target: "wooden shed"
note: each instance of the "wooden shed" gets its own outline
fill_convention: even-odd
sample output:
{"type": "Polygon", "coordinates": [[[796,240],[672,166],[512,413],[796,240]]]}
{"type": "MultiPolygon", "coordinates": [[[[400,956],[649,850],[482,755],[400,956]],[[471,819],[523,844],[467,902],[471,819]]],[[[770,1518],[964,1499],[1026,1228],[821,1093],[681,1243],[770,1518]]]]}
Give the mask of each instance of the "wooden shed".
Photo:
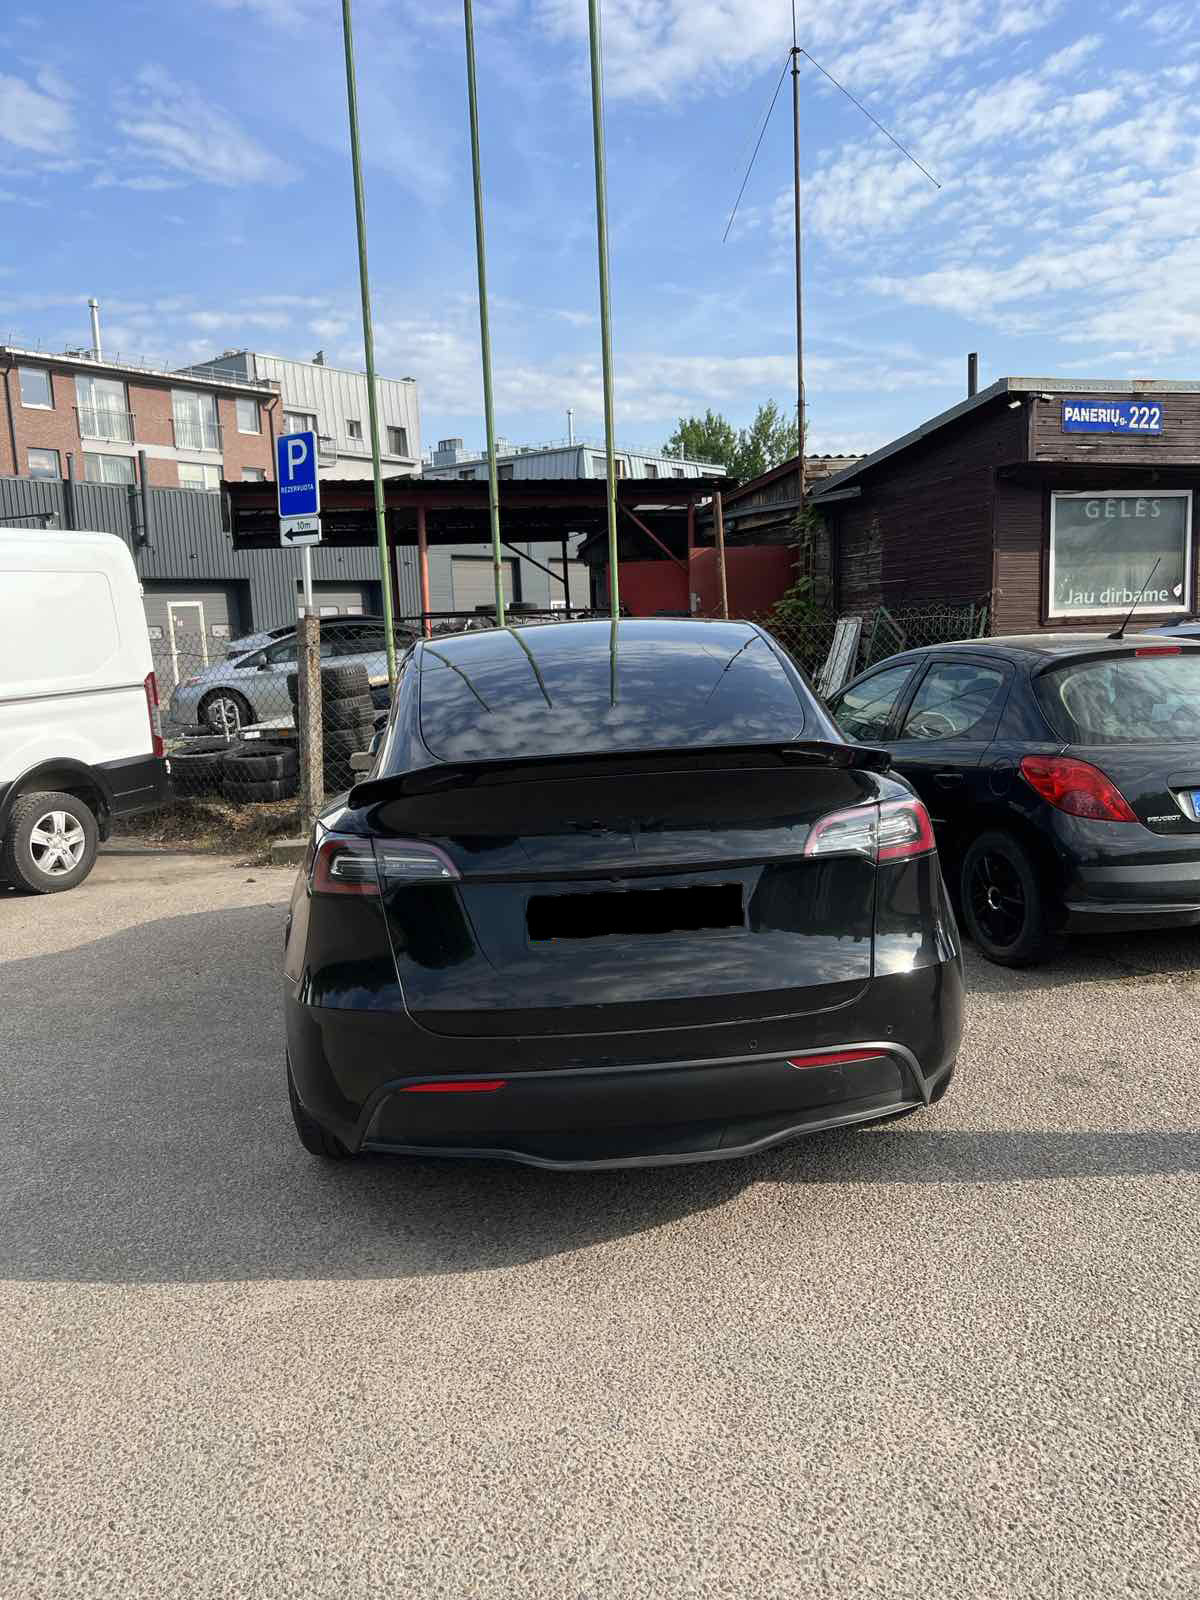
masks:
{"type": "Polygon", "coordinates": [[[992,608],[994,633],[1098,625],[1127,611],[1145,585],[1138,616],[1166,621],[1194,614],[1198,591],[1192,502],[1200,481],[1200,381],[1145,381],[1130,383],[1008,376],[812,488],[809,501],[830,524],[835,606],[842,612],[986,601],[992,608]]]}

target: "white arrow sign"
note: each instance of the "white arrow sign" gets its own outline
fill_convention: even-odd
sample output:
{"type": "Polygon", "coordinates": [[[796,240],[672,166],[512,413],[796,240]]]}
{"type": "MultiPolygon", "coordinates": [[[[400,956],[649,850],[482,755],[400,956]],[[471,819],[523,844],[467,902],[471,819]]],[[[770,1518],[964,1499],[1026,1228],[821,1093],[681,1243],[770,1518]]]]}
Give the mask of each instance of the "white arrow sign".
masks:
{"type": "Polygon", "coordinates": [[[284,547],[303,545],[313,545],[321,543],[321,519],[316,516],[298,516],[287,518],[281,518],[279,523],[281,543],[284,547]]]}

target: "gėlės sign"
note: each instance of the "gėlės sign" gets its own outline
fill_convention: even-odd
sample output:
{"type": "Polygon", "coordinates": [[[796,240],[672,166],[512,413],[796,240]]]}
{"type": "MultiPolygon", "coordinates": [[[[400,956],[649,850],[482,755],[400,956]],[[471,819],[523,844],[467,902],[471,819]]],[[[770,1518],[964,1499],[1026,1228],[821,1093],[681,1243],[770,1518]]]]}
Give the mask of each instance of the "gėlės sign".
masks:
{"type": "Polygon", "coordinates": [[[1050,618],[1123,613],[1130,610],[1153,570],[1153,577],[1137,605],[1139,613],[1187,612],[1190,602],[1191,543],[1191,491],[1165,491],[1147,495],[1088,493],[1054,493],[1051,498],[1049,568],[1050,618]]]}
{"type": "Polygon", "coordinates": [[[1062,432],[1090,432],[1158,435],[1162,433],[1162,406],[1156,402],[1101,400],[1063,400],[1062,407],[1062,432]]]}

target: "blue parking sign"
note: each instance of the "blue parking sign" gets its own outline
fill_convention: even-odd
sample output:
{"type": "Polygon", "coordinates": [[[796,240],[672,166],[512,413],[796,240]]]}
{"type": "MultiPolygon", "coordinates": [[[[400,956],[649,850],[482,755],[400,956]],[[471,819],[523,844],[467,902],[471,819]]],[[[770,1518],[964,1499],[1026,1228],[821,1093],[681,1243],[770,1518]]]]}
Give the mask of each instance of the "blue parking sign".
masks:
{"type": "Polygon", "coordinates": [[[319,486],[318,482],[316,436],[312,430],[278,436],[276,443],[277,465],[277,491],[279,515],[281,519],[319,515],[319,486]]]}

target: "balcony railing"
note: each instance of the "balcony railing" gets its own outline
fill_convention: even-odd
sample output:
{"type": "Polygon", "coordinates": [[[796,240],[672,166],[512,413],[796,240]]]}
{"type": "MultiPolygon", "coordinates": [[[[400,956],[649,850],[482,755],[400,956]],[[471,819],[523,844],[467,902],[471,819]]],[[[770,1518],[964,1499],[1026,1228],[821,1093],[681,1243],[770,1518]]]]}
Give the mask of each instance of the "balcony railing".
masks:
{"type": "Polygon", "coordinates": [[[77,405],[75,409],[79,436],[83,440],[95,440],[131,443],[134,438],[135,415],[131,412],[103,407],[77,405]]]}
{"type": "Polygon", "coordinates": [[[222,447],[222,427],[217,421],[172,417],[175,447],[180,449],[221,451],[222,447]]]}

